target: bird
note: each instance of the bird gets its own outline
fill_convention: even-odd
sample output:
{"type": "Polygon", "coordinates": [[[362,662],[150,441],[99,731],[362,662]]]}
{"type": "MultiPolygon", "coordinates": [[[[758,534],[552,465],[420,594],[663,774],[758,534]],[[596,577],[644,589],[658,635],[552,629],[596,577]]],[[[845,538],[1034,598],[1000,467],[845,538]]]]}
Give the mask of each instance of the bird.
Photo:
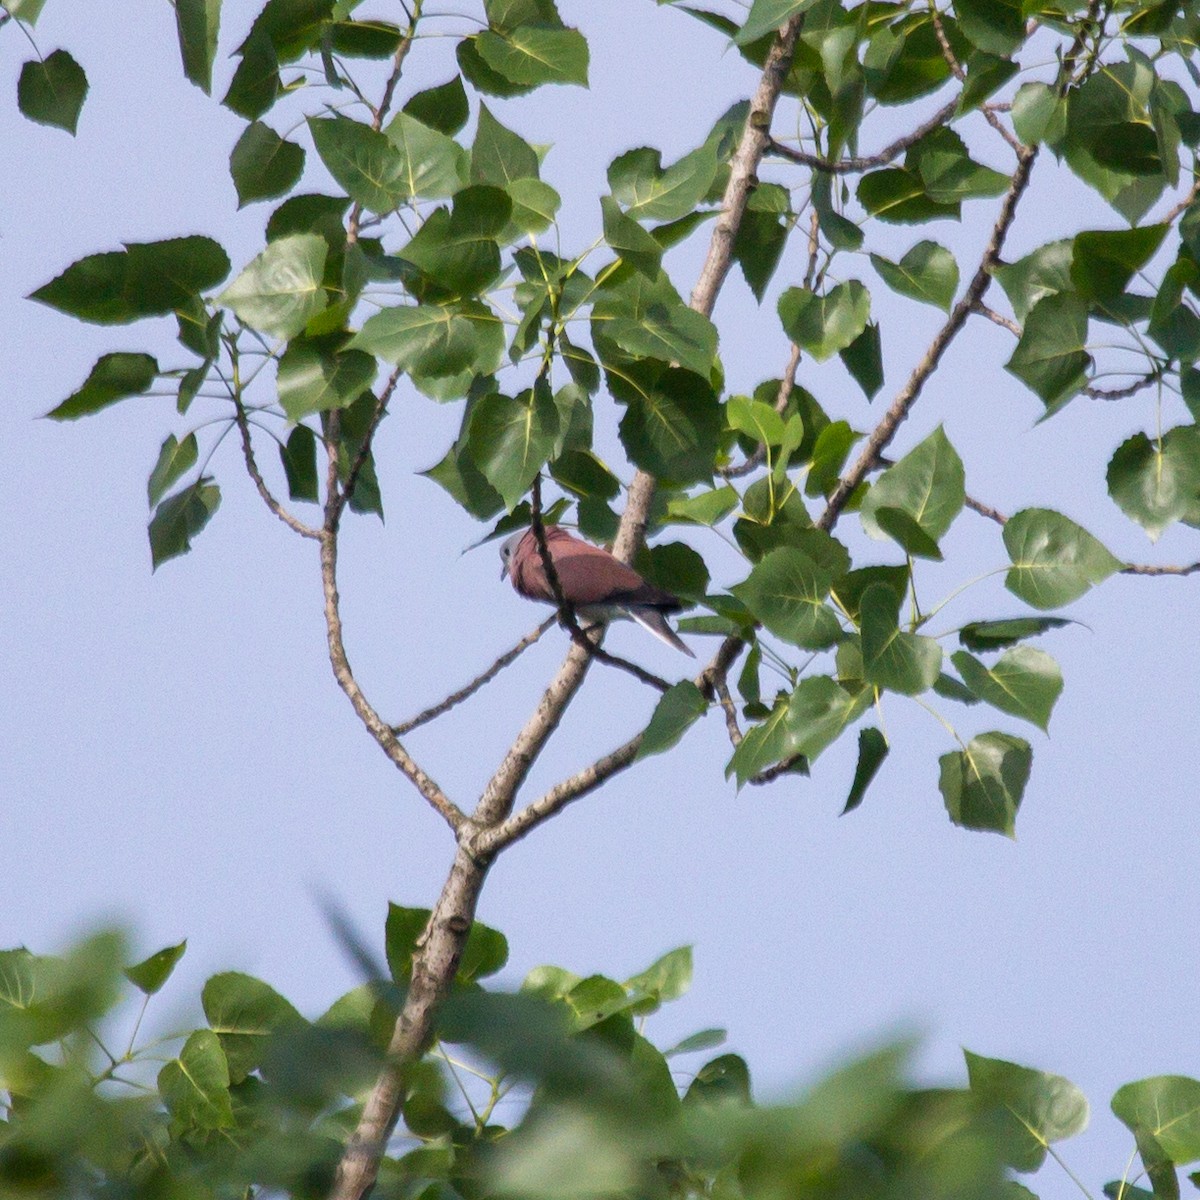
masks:
{"type": "MultiPolygon", "coordinates": [[[[665,614],[679,611],[684,606],[677,596],[646,581],[640,574],[604,549],[581,540],[560,527],[550,524],[544,527],[546,544],[565,600],[586,621],[606,621],[620,617],[631,618],[668,645],[694,658],[695,656],[665,620],[665,614]]],[[[500,547],[502,562],[501,578],[510,577],[516,592],[526,598],[555,604],[555,597],[546,573],[532,527],[512,534],[500,547]]]]}

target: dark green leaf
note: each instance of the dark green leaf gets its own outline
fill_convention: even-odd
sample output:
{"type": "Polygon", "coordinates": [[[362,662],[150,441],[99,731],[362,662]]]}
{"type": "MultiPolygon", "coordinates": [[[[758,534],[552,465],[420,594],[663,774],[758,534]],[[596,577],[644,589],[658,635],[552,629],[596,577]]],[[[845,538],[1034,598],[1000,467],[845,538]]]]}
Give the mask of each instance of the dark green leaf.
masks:
{"type": "Polygon", "coordinates": [[[1073,238],[1073,251],[1070,272],[1077,293],[1082,300],[1111,301],[1120,296],[1135,273],[1145,266],[1160,246],[1167,230],[1166,225],[1153,225],[1128,230],[1083,232],[1073,238]]]}
{"type": "Polygon", "coordinates": [[[337,348],[338,339],[316,339],[296,338],[289,345],[278,364],[277,385],[279,400],[289,420],[297,422],[311,413],[349,406],[372,384],[376,373],[376,363],[374,357],[359,350],[337,348]]]}
{"type": "Polygon", "coordinates": [[[906,695],[917,695],[933,686],[941,670],[942,654],[941,647],[934,639],[901,630],[898,622],[899,599],[893,590],[885,584],[874,584],[866,589],[861,598],[859,619],[862,633],[862,655],[865,680],[877,686],[906,695]]]}
{"type": "Polygon", "coordinates": [[[708,705],[698,688],[689,680],[682,680],[661,696],[643,736],[637,755],[639,759],[671,749],[680,741],[687,729],[707,711],[708,705]]]}
{"type": "Polygon", "coordinates": [[[957,651],[951,657],[965,684],[980,700],[1002,711],[1029,721],[1046,731],[1053,706],[1062,690],[1063,684],[1061,671],[1056,661],[1043,651],[1027,646],[1019,646],[1005,651],[996,664],[990,668],[965,651],[957,651]]]}
{"type": "Polygon", "coordinates": [[[26,61],[21,71],[18,83],[18,106],[23,115],[36,122],[61,128],[74,135],[79,117],[88,89],[86,74],[76,61],[67,51],[59,49],[46,56],[42,61],[26,61]]]}
{"type": "Polygon", "coordinates": [[[631,218],[637,221],[654,220],[668,222],[677,220],[692,212],[708,192],[717,171],[715,148],[707,143],[666,169],[662,168],[660,151],[645,147],[628,151],[613,161],[608,170],[608,181],[613,196],[631,218]]]}
{"type": "Polygon", "coordinates": [[[340,248],[344,243],[345,231],[342,224],[345,213],[351,202],[349,196],[330,196],[314,193],[292,196],[276,208],[269,219],[266,228],[266,241],[271,242],[293,234],[304,233],[319,233],[326,238],[332,248],[340,248]]]}
{"type": "Polygon", "coordinates": [[[721,410],[714,391],[706,379],[682,368],[654,365],[643,377],[639,394],[629,402],[628,409],[619,426],[621,441],[634,464],[658,478],[684,485],[711,479],[714,461],[719,447],[723,424],[721,410]]]}
{"type": "Polygon", "coordinates": [[[1061,292],[1073,292],[1074,288],[1070,272],[1073,253],[1073,242],[1068,238],[1041,246],[1014,264],[994,268],[993,273],[1005,292],[1018,320],[1024,322],[1033,308],[1042,298],[1061,292]]]}
{"type": "Polygon", "coordinates": [[[278,196],[294,188],[303,171],[305,155],[301,147],[283,139],[270,127],[256,121],[248,125],[235,146],[230,158],[230,171],[238,196],[239,208],[254,201],[278,196]]]}
{"type": "Polygon", "coordinates": [[[1029,313],[1019,342],[1005,368],[1030,387],[1050,409],[1057,409],[1086,385],[1088,373],[1093,361],[1087,350],[1088,309],[1085,303],[1072,294],[1048,295],[1037,302],[1029,313]]]}
{"type": "Polygon", "coordinates": [[[992,732],[975,736],[966,749],[941,755],[939,787],[951,820],[964,828],[1000,832],[1010,837],[1014,836],[1015,820],[1031,770],[1032,755],[1029,745],[1024,740],[1007,734],[992,732]]]}
{"type": "Polygon", "coordinates": [[[506,937],[500,932],[476,920],[470,929],[456,975],[457,982],[465,982],[488,977],[503,969],[509,959],[509,949],[506,937]]]}
{"type": "Polygon", "coordinates": [[[101,356],[80,388],[46,415],[53,420],[71,420],[97,412],[124,398],[145,393],[158,375],[158,364],[154,358],[143,353],[117,352],[101,356]]]}
{"type": "Polygon", "coordinates": [[[456,50],[456,58],[462,74],[480,92],[504,98],[524,95],[534,90],[535,84],[516,84],[505,76],[494,70],[484,61],[477,48],[477,35],[459,41],[456,50]]]}
{"type": "Polygon", "coordinates": [[[514,398],[495,393],[483,397],[475,407],[470,418],[469,445],[475,464],[504,500],[509,512],[521,500],[535,477],[552,453],[559,426],[558,410],[547,386],[540,384],[514,398]]]}
{"type": "Polygon", "coordinates": [[[288,483],[289,496],[292,500],[314,502],[318,501],[318,482],[316,462],[316,437],[312,430],[303,425],[297,425],[292,431],[285,444],[280,446],[280,455],[288,483]]]}
{"type": "Polygon", "coordinates": [[[747,209],[734,239],[733,257],[740,265],[747,283],[756,298],[760,303],[780,261],[787,240],[788,230],[786,224],[778,215],[747,209]]]}
{"type": "Polygon", "coordinates": [[[813,446],[809,475],[805,488],[806,495],[829,495],[839,482],[839,476],[851,448],[861,435],[851,428],[847,422],[839,420],[826,425],[819,433],[813,446]]]}
{"type": "Polygon", "coordinates": [[[155,994],[163,987],[186,950],[187,944],[186,938],[181,943],[163,948],[135,965],[125,969],[124,973],[131,983],[147,996],[155,994]]]}
{"type": "Polygon", "coordinates": [[[149,243],[126,243],[124,250],[88,256],[71,265],[64,273],[31,294],[30,298],[86,321],[98,324],[123,324],[148,316],[165,315],[188,307],[200,293],[217,285],[229,273],[230,262],[221,245],[206,237],[194,236],[149,243]]]}
{"type": "Polygon", "coordinates": [[[910,574],[908,566],[871,566],[850,571],[837,580],[832,589],[838,603],[856,623],[860,621],[860,608],[862,597],[868,588],[875,584],[885,585],[896,595],[898,604],[902,603],[908,591],[910,574]]]}
{"type": "Polygon", "coordinates": [[[1010,56],[1025,40],[1025,15],[1020,0],[956,0],[954,10],[960,28],[965,36],[981,49],[1002,56],[1010,56]]]}
{"type": "Polygon", "coordinates": [[[552,476],[559,485],[581,498],[591,496],[606,500],[614,499],[620,492],[620,481],[598,457],[589,450],[575,449],[562,454],[552,465],[552,476]]]}
{"type": "Polygon", "coordinates": [[[930,304],[949,313],[958,286],[959,274],[955,259],[948,250],[932,241],[922,241],[913,246],[896,264],[872,252],[871,261],[886,284],[900,294],[930,304]]]}
{"type": "Polygon", "coordinates": [[[1004,173],[980,165],[971,160],[961,136],[947,127],[943,126],[926,135],[910,149],[906,157],[906,168],[916,170],[923,182],[925,194],[936,204],[953,205],[962,200],[1000,195],[1008,188],[1010,180],[1004,173]]]}
{"type": "Polygon", "coordinates": [[[1193,524],[1200,522],[1200,427],[1189,425],[1168,430],[1156,443],[1140,432],[1117,448],[1108,466],[1107,477],[1109,494],[1127,516],[1141,525],[1153,541],[1170,525],[1178,520],[1193,524]]]}
{"type": "Polygon", "coordinates": [[[884,375],[879,327],[876,323],[868,322],[859,336],[848,346],[838,353],[847,370],[863,390],[868,399],[873,399],[883,385],[884,375]]]}
{"type": "Polygon", "coordinates": [[[1035,608],[1048,609],[1069,603],[1120,568],[1121,564],[1098,540],[1068,518],[1052,510],[1028,509],[1015,514],[1005,525],[1003,539],[1013,565],[1005,578],[1008,589],[1035,608]]]}
{"type": "Polygon", "coordinates": [[[975,622],[963,626],[959,633],[959,641],[970,650],[984,652],[1000,649],[1014,644],[1026,638],[1039,635],[1051,629],[1063,627],[1071,623],[1068,619],[1055,617],[1025,617],[975,622]]]}
{"type": "Polygon", "coordinates": [[[281,62],[293,61],[318,45],[332,14],[336,0],[268,0],[254,21],[249,35],[238,52],[244,52],[248,43],[257,38],[265,37],[272,44],[281,62]]]}
{"type": "Polygon", "coordinates": [[[204,528],[220,503],[219,487],[208,477],[203,477],[178,493],[160,502],[150,523],[148,531],[151,549],[153,570],[169,559],[190,551],[192,538],[204,528]]]}
{"type": "Polygon", "coordinates": [[[499,122],[491,113],[486,104],[481,104],[478,122],[470,160],[470,180],[474,183],[483,183],[505,187],[517,179],[539,178],[539,161],[537,153],[525,140],[499,122]]]}
{"type": "Polygon", "coordinates": [[[708,318],[683,304],[652,303],[635,318],[612,316],[604,322],[604,334],[632,357],[653,359],[666,363],[674,363],[703,378],[710,376],[717,349],[718,336],[716,328],[708,318]]]}
{"type": "Polygon", "coordinates": [[[918,223],[941,218],[958,219],[960,212],[959,201],[943,202],[929,196],[921,176],[915,171],[899,167],[890,167],[865,174],[860,181],[857,190],[858,199],[869,214],[889,223],[901,224],[918,223]]]}
{"type": "Polygon", "coordinates": [[[850,791],[841,815],[849,813],[860,805],[868,788],[889,752],[887,741],[881,731],[873,727],[860,730],[858,746],[858,756],[856,768],[850,791]]]}
{"type": "Polygon", "coordinates": [[[779,299],[778,309],[783,328],[790,338],[806,350],[818,361],[823,361],[852,344],[864,332],[870,312],[870,295],[859,281],[854,280],[837,285],[821,296],[806,288],[788,288],[779,299]]]}
{"type": "Polygon", "coordinates": [[[460,76],[456,75],[445,84],[426,89],[413,95],[403,106],[402,110],[423,124],[451,137],[466,124],[470,114],[469,104],[460,76]]]}
{"type": "Polygon", "coordinates": [[[522,25],[502,33],[489,29],[473,38],[475,53],[491,71],[513,84],[524,87],[534,87],[550,83],[587,85],[589,56],[586,40],[577,29],[557,29],[533,25],[522,25]]]}
{"type": "Polygon", "coordinates": [[[1031,1069],[998,1059],[986,1058],[964,1050],[972,1095],[1003,1116],[998,1147],[1009,1165],[1020,1171],[1034,1171],[1041,1166],[1052,1143],[1080,1134],[1087,1125],[1089,1114],[1087,1099],[1076,1086],[1061,1076],[1031,1069]]]}
{"type": "Polygon", "coordinates": [[[766,628],[784,640],[808,648],[817,649],[832,645],[841,635],[841,627],[835,611],[826,603],[833,577],[806,554],[795,548],[784,546],[770,551],[754,566],[748,579],[730,589],[766,628]]]}
{"type": "Polygon", "coordinates": [[[944,536],[965,503],[965,474],[961,460],[940,425],[900,461],[887,469],[871,487],[863,502],[860,514],[864,529],[870,536],[877,537],[892,532],[883,528],[877,517],[881,508],[899,509],[910,516],[935,544],[944,536]]]}
{"type": "Polygon", "coordinates": [[[181,56],[186,77],[206,94],[211,94],[212,66],[216,55],[222,0],[175,0],[176,25],[181,56]]]}
{"type": "Polygon", "coordinates": [[[222,103],[234,112],[248,120],[256,120],[272,107],[282,90],[279,74],[279,59],[270,38],[264,34],[251,34],[240,50],[241,59],[222,103]]]}
{"type": "Polygon", "coordinates": [[[232,310],[238,318],[250,326],[272,336],[288,339],[301,332],[310,319],[325,308],[328,301],[322,283],[328,247],[324,239],[314,234],[295,234],[273,241],[244,269],[217,299],[217,303],[232,310]]]}
{"type": "Polygon", "coordinates": [[[414,264],[439,285],[453,294],[465,296],[480,292],[499,274],[501,261],[497,238],[512,215],[512,202],[504,191],[488,185],[473,185],[455,194],[451,213],[441,208],[430,215],[414,237],[401,252],[403,258],[414,264]]]}
{"type": "Polygon", "coordinates": [[[163,443],[155,466],[148,479],[147,491],[150,508],[156,506],[162,498],[198,460],[198,444],[194,433],[190,433],[180,442],[170,433],[163,443]]]}
{"type": "Polygon", "coordinates": [[[612,196],[603,196],[601,202],[604,237],[611,249],[620,257],[649,279],[653,279],[658,275],[663,249],[661,245],[635,221],[623,213],[612,196]]]}
{"type": "Polygon", "coordinates": [[[910,514],[899,508],[876,505],[872,517],[879,530],[895,541],[908,555],[943,562],[943,555],[937,543],[910,514]]]}

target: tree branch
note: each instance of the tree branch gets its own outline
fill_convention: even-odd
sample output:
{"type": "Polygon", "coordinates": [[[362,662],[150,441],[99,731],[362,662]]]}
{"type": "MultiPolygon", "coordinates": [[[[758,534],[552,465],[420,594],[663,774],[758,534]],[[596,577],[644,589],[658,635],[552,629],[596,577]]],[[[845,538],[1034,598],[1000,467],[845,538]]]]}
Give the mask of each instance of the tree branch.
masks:
{"type": "Polygon", "coordinates": [[[833,528],[851,495],[866,477],[919,396],[926,382],[984,294],[991,281],[991,269],[996,263],[1015,215],[1018,203],[1028,185],[1037,152],[1037,147],[1023,147],[1000,213],[973,279],[908,380],[868,439],[856,462],[835,488],[817,525],[827,532],[833,528]]]}
{"type": "Polygon", "coordinates": [[[556,616],[547,618],[530,633],[526,635],[509,650],[498,657],[492,665],[462,688],[456,691],[437,704],[423,710],[415,716],[401,723],[390,727],[392,733],[398,738],[442,715],[472,696],[539,639],[556,622],[556,616]]]}
{"type": "Polygon", "coordinates": [[[235,408],[235,417],[239,430],[245,464],[249,475],[259,494],[270,511],[290,529],[302,537],[319,540],[321,536],[321,531],[299,520],[276,499],[267,486],[257,465],[253,449],[249,425],[244,407],[239,397],[235,394],[233,401],[235,408]]]}
{"type": "Polygon", "coordinates": [[[769,139],[765,151],[794,163],[829,174],[850,174],[863,172],[886,165],[929,133],[947,123],[957,109],[958,101],[957,97],[934,113],[929,119],[910,133],[898,138],[876,154],[833,160],[792,148],[773,139],[769,139]]]}

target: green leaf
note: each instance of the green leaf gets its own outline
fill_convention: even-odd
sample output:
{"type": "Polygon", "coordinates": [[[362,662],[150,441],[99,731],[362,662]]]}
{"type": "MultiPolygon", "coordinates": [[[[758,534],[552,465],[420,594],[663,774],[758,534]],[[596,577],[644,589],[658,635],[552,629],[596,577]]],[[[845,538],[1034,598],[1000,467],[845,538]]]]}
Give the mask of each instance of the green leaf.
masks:
{"type": "Polygon", "coordinates": [[[159,1092],[176,1126],[185,1131],[207,1132],[232,1128],[235,1124],[229,1087],[230,1075],[220,1042],[212,1031],[201,1029],[190,1033],[178,1057],[167,1062],[160,1071],[157,1078],[159,1092]]]}
{"type": "Polygon", "coordinates": [[[877,583],[867,588],[860,601],[859,617],[861,629],[864,676],[869,683],[906,695],[917,695],[933,687],[941,670],[942,650],[936,640],[899,629],[898,617],[900,601],[895,592],[885,584],[877,583]]]}
{"type": "Polygon", "coordinates": [[[500,272],[501,260],[497,239],[512,215],[512,202],[505,191],[486,185],[472,185],[456,194],[451,213],[441,208],[432,213],[401,253],[402,257],[415,265],[439,285],[456,295],[466,296],[481,292],[500,272]]]}
{"type": "Polygon", "coordinates": [[[708,704],[699,690],[690,680],[683,680],[670,688],[660,699],[645,731],[636,757],[640,759],[672,748],[679,742],[689,727],[707,711],[708,704]]]}
{"type": "Polygon", "coordinates": [[[1025,15],[1020,0],[956,0],[954,10],[961,31],[973,44],[990,53],[1007,57],[1025,41],[1025,15]]]}
{"type": "Polygon", "coordinates": [[[459,41],[455,51],[457,62],[462,75],[480,92],[504,98],[525,95],[534,90],[535,85],[515,83],[493,69],[484,61],[477,48],[477,35],[459,41]]]}
{"type": "Polygon", "coordinates": [[[784,440],[785,428],[783,419],[773,407],[763,402],[735,394],[727,403],[725,409],[726,419],[730,427],[744,434],[757,443],[769,446],[779,446],[784,440]]]}
{"type": "Polygon", "coordinates": [[[220,504],[220,490],[210,477],[203,477],[178,493],[160,502],[148,527],[153,570],[169,559],[187,553],[191,547],[191,539],[203,530],[220,504]]]}
{"type": "Polygon", "coordinates": [[[310,413],[349,406],[371,385],[376,374],[376,363],[374,357],[359,350],[335,348],[339,339],[297,339],[291,342],[279,362],[277,374],[277,386],[280,403],[290,421],[297,422],[310,413]]]}
{"type": "Polygon", "coordinates": [[[956,261],[949,251],[932,241],[921,241],[911,248],[897,264],[874,253],[870,255],[872,263],[886,284],[899,294],[933,305],[947,312],[951,309],[959,281],[959,274],[956,261]]]}
{"type": "Polygon", "coordinates": [[[1070,276],[1080,299],[1104,302],[1115,300],[1123,293],[1130,280],[1156,253],[1167,231],[1167,226],[1161,224],[1126,230],[1081,232],[1074,237],[1070,276]]]}
{"type": "Polygon", "coordinates": [[[180,443],[171,433],[163,443],[155,466],[149,476],[147,488],[149,506],[155,507],[165,494],[198,460],[198,444],[194,433],[189,433],[180,443]]]}
{"type": "Polygon", "coordinates": [[[45,0],[9,0],[5,7],[12,17],[32,27],[37,21],[45,4],[45,0]]]}
{"type": "Polygon", "coordinates": [[[811,762],[869,707],[871,700],[870,689],[861,689],[852,694],[829,676],[811,676],[802,680],[785,704],[778,704],[767,720],[750,728],[735,751],[725,772],[735,774],[739,787],[763,769],[794,755],[800,755],[811,762]]]}
{"type": "Polygon", "coordinates": [[[881,531],[896,542],[908,555],[940,562],[944,557],[938,545],[913,517],[900,508],[881,506],[874,510],[873,519],[881,531]]]}
{"type": "Polygon", "coordinates": [[[669,521],[697,524],[712,527],[729,515],[740,504],[740,497],[733,487],[727,484],[721,487],[703,491],[694,496],[672,496],[667,503],[667,517],[669,521]]]}
{"type": "Polygon", "coordinates": [[[859,385],[869,400],[873,399],[883,385],[884,374],[879,326],[869,321],[859,336],[848,346],[838,353],[847,370],[859,385]]]}
{"type": "Polygon", "coordinates": [[[230,172],[237,192],[240,208],[253,201],[275,197],[291,190],[299,179],[303,171],[305,155],[301,147],[283,139],[269,127],[256,121],[248,125],[232,151],[230,159],[230,172]]]}
{"type": "Polygon", "coordinates": [[[735,45],[746,46],[760,38],[772,34],[795,14],[811,6],[814,0],[754,0],[746,19],[734,39],[735,45]]]}
{"type": "Polygon", "coordinates": [[[35,122],[64,129],[74,136],[79,116],[88,90],[86,74],[76,61],[67,51],[59,49],[46,56],[42,61],[27,61],[22,68],[18,83],[18,106],[23,115],[35,122]]]}
{"type": "Polygon", "coordinates": [[[1184,521],[1191,525],[1200,522],[1200,427],[1189,425],[1170,429],[1158,442],[1152,442],[1145,434],[1137,433],[1116,450],[1108,466],[1107,477],[1109,494],[1127,516],[1142,525],[1153,542],[1173,522],[1184,521]]]}
{"type": "Polygon", "coordinates": [[[860,281],[852,280],[835,286],[822,296],[807,288],[788,288],[778,301],[778,312],[785,331],[793,341],[809,352],[818,361],[823,361],[852,344],[864,332],[870,312],[870,295],[860,281]]]}
{"type": "Polygon", "coordinates": [[[732,252],[734,260],[740,264],[747,283],[756,299],[761,302],[780,260],[787,241],[788,229],[783,219],[776,214],[747,208],[736,233],[732,252]]]}
{"type": "Polygon", "coordinates": [[[1057,662],[1048,654],[1033,647],[1018,646],[1006,651],[993,667],[988,667],[966,651],[955,652],[951,657],[965,684],[980,700],[1002,711],[1026,720],[1046,731],[1053,706],[1063,688],[1062,674],[1057,662]]]}
{"type": "Polygon", "coordinates": [[[612,195],[624,208],[628,216],[635,220],[675,221],[692,212],[708,193],[717,172],[717,159],[714,145],[707,143],[663,170],[660,151],[646,147],[630,150],[615,159],[609,167],[607,176],[612,195]]]}
{"type": "Polygon", "coordinates": [[[208,237],[193,236],[148,243],[126,243],[124,250],[88,256],[71,265],[59,276],[31,294],[30,298],[85,321],[100,324],[124,324],[144,317],[165,315],[189,308],[199,294],[219,284],[230,271],[229,259],[220,245],[208,237]]]}
{"type": "Polygon", "coordinates": [[[999,832],[1014,837],[1015,820],[1031,770],[1032,752],[1027,742],[1011,735],[993,732],[979,735],[972,739],[966,749],[941,755],[939,787],[951,820],[964,828],[999,832]]]}
{"type": "Polygon", "coordinates": [[[710,376],[717,350],[718,336],[716,328],[708,318],[683,304],[670,304],[654,302],[635,318],[615,316],[606,319],[603,326],[604,334],[632,357],[653,359],[666,363],[675,363],[703,378],[710,376]]]}
{"type": "Polygon", "coordinates": [[[663,248],[654,238],[635,221],[623,213],[613,196],[603,196],[601,201],[603,231],[606,242],[615,253],[642,274],[652,280],[658,275],[663,248]]]}
{"type": "Polygon", "coordinates": [[[1082,1092],[1065,1077],[1028,1068],[1003,1060],[983,1057],[964,1050],[971,1092],[981,1102],[1003,1114],[998,1146],[1007,1164],[1022,1172],[1036,1171],[1042,1164],[1051,1144],[1079,1134],[1086,1128],[1089,1116],[1088,1102],[1082,1092]]]}
{"type": "MultiPolygon", "coordinates": [[[[448,136],[454,136],[466,123],[470,114],[470,108],[460,75],[456,75],[447,83],[426,89],[415,94],[404,104],[403,111],[423,124],[448,136]]],[[[481,106],[481,122],[482,112],[486,106],[481,106]]]]}
{"type": "Polygon", "coordinates": [[[783,546],[772,550],[755,564],[747,580],[730,589],[766,628],[784,640],[811,649],[825,648],[838,640],[842,632],[837,615],[826,602],[834,578],[806,554],[792,547],[783,546]]]}
{"type": "Polygon", "coordinates": [[[1065,101],[1050,85],[1039,82],[1028,82],[1019,88],[1012,101],[1012,117],[1015,131],[1022,142],[1027,145],[1036,145],[1044,141],[1053,147],[1058,145],[1065,135],[1067,106],[1065,101]]]}
{"type": "MultiPolygon", "coordinates": [[[[512,181],[505,189],[512,202],[511,230],[521,233],[541,234],[551,226],[561,205],[561,197],[553,187],[537,179],[526,178],[512,181]]],[[[501,240],[506,241],[515,240],[507,230],[501,240]]]]}
{"type": "Polygon", "coordinates": [[[851,448],[861,435],[851,428],[846,421],[838,420],[827,425],[819,432],[813,447],[809,474],[805,489],[806,495],[829,495],[839,482],[839,476],[851,448]]]}
{"type": "Polygon", "coordinates": [[[474,38],[474,50],[489,69],[517,86],[534,87],[546,84],[575,84],[587,87],[589,58],[587,42],[579,30],[563,28],[557,29],[534,25],[522,25],[504,32],[485,30],[474,38]]]}
{"type": "Polygon", "coordinates": [[[158,362],[152,357],[143,353],[117,352],[101,356],[80,388],[46,415],[53,420],[73,420],[99,411],[124,398],[145,393],[159,374],[158,362]]]}
{"type": "Polygon", "coordinates": [[[885,737],[879,729],[872,727],[859,731],[858,756],[854,779],[841,815],[846,815],[860,805],[868,788],[889,752],[889,747],[885,737]]]}
{"type": "Polygon", "coordinates": [[[216,55],[222,0],[175,0],[175,11],[178,39],[185,76],[206,94],[211,94],[212,66],[216,55]]]}
{"type": "Polygon", "coordinates": [[[475,301],[464,301],[456,304],[403,306],[384,309],[371,317],[346,347],[360,349],[398,365],[420,384],[422,379],[453,377],[465,372],[486,376],[494,372],[504,356],[504,328],[499,319],[487,306],[475,301]]]}
{"type": "Polygon", "coordinates": [[[958,219],[961,207],[958,201],[944,202],[933,199],[927,192],[924,181],[916,171],[900,167],[891,167],[867,173],[861,178],[857,190],[857,198],[869,214],[885,222],[896,224],[918,223],[941,218],[958,219]]]}
{"type": "Polygon", "coordinates": [[[282,90],[277,52],[268,35],[252,32],[240,49],[241,59],[222,103],[234,112],[248,120],[258,119],[274,104],[282,90]]]}
{"type": "Polygon", "coordinates": [[[1006,367],[1036,393],[1050,409],[1057,409],[1085,386],[1093,360],[1087,351],[1088,309],[1086,303],[1073,295],[1048,295],[1037,302],[1028,314],[1020,340],[1006,367]]]}
{"type": "Polygon", "coordinates": [[[328,247],[324,238],[314,234],[296,234],[273,241],[245,268],[216,300],[217,304],[230,309],[247,325],[271,336],[288,339],[300,333],[311,318],[324,309],[328,302],[322,283],[328,247]]]}
{"type": "Polygon", "coordinates": [[[1111,1106],[1115,1115],[1135,1134],[1149,1134],[1173,1164],[1182,1165],[1200,1159],[1200,1081],[1185,1076],[1166,1075],[1148,1078],[1124,1085],[1113,1096],[1111,1106]]]}
{"type": "Polygon", "coordinates": [[[1061,292],[1073,292],[1074,285],[1070,275],[1074,248],[1072,239],[1061,239],[1040,247],[1013,264],[993,268],[993,274],[1004,290],[1018,320],[1024,322],[1033,308],[1042,298],[1061,292]]]}
{"type": "Polygon", "coordinates": [[[186,939],[181,943],[161,949],[135,965],[125,969],[124,973],[127,979],[144,994],[148,996],[157,993],[165,984],[188,947],[186,939]]]}
{"type": "Polygon", "coordinates": [[[211,1029],[218,1037],[227,1062],[230,1081],[236,1085],[261,1065],[269,1037],[275,1032],[303,1027],[307,1023],[285,998],[263,981],[240,972],[225,972],[213,976],[206,982],[202,991],[203,1009],[211,1029]]]}
{"type": "Polygon", "coordinates": [[[1066,626],[1071,623],[1068,619],[1055,617],[1025,617],[976,622],[965,624],[959,632],[959,640],[968,649],[979,652],[994,651],[1014,644],[1028,637],[1036,636],[1049,630],[1066,626]]]}
{"type": "Polygon", "coordinates": [[[280,446],[280,455],[288,484],[289,496],[292,500],[314,502],[318,501],[318,481],[316,463],[316,437],[312,430],[303,425],[297,425],[292,431],[285,444],[280,446]]]}
{"type": "Polygon", "coordinates": [[[558,411],[548,387],[540,383],[514,398],[495,393],[483,397],[472,411],[469,429],[469,444],[474,463],[504,500],[510,513],[526,493],[535,477],[552,453],[559,426],[558,411]]]}
{"type": "Polygon", "coordinates": [[[470,180],[474,183],[484,183],[504,187],[518,179],[539,178],[539,161],[537,153],[524,139],[498,121],[485,104],[481,104],[470,161],[470,180]]]}
{"type": "Polygon", "coordinates": [[[456,975],[456,981],[461,983],[488,977],[497,973],[507,964],[509,956],[508,942],[504,934],[480,922],[474,921],[468,934],[456,975]]]}
{"type": "Polygon", "coordinates": [[[621,441],[633,463],[656,477],[681,485],[710,480],[722,433],[723,418],[716,394],[706,379],[680,367],[663,367],[656,365],[643,377],[639,395],[631,400],[619,427],[621,441]]]}
{"type": "Polygon", "coordinates": [[[416,119],[406,112],[400,112],[391,120],[384,131],[387,138],[400,153],[403,198],[436,199],[453,195],[468,183],[469,163],[467,152],[454,139],[416,119]]]}
{"type": "Polygon", "coordinates": [[[1005,578],[1008,589],[1035,608],[1048,609],[1070,603],[1120,568],[1122,564],[1097,539],[1067,517],[1051,510],[1028,509],[1015,514],[1005,525],[1003,539],[1013,565],[1005,578]]]}
{"type": "Polygon", "coordinates": [[[946,436],[942,425],[935,430],[897,463],[887,469],[870,488],[862,504],[860,515],[864,529],[871,537],[880,538],[890,533],[880,522],[879,511],[886,508],[898,509],[907,514],[935,544],[944,536],[963,507],[965,500],[965,474],[961,459],[946,436]]]}
{"type": "Polygon", "coordinates": [[[926,135],[910,149],[906,157],[906,168],[916,170],[921,177],[926,195],[936,204],[953,205],[964,199],[998,196],[1008,189],[1010,180],[1008,175],[976,163],[970,158],[962,138],[953,130],[943,126],[926,135]]]}

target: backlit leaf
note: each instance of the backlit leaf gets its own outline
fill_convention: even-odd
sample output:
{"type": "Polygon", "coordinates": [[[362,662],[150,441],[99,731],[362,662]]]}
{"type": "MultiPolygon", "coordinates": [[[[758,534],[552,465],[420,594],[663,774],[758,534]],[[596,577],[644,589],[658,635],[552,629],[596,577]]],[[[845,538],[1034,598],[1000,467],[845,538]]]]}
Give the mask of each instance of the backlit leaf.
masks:
{"type": "Polygon", "coordinates": [[[1033,761],[1030,747],[1024,740],[1007,734],[992,732],[975,736],[965,749],[941,755],[939,787],[951,820],[956,824],[969,829],[1000,832],[1014,837],[1015,821],[1033,761]]]}

